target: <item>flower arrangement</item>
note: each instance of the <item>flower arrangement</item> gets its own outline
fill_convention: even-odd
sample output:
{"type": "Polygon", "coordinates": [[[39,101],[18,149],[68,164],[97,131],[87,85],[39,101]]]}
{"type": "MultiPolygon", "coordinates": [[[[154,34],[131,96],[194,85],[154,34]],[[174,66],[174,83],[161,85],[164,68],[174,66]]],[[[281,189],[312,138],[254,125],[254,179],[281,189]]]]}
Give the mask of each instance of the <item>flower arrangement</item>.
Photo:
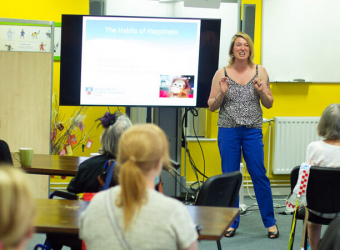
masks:
{"type": "Polygon", "coordinates": [[[60,114],[59,109],[59,105],[57,95],[54,93],[52,100],[53,106],[52,112],[51,133],[51,155],[73,155],[73,150],[81,144],[84,151],[86,137],[92,128],[86,132],[84,130],[85,127],[83,123],[86,116],[86,112],[89,107],[83,107],[77,108],[74,112],[68,119],[64,121],[65,115],[60,114]]]}

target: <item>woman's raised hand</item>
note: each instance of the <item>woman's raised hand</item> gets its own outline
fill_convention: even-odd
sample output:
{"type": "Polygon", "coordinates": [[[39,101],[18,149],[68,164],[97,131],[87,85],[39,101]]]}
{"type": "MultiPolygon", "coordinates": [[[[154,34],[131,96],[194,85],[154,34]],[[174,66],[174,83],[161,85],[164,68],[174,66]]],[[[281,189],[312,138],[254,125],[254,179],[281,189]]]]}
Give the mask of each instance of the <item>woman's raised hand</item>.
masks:
{"type": "Polygon", "coordinates": [[[260,78],[256,77],[253,82],[254,86],[256,90],[259,94],[262,92],[263,92],[263,88],[264,88],[260,78]]]}
{"type": "Polygon", "coordinates": [[[222,77],[221,79],[220,77],[219,84],[221,93],[224,94],[228,91],[230,83],[229,78],[227,77],[222,77]]]}

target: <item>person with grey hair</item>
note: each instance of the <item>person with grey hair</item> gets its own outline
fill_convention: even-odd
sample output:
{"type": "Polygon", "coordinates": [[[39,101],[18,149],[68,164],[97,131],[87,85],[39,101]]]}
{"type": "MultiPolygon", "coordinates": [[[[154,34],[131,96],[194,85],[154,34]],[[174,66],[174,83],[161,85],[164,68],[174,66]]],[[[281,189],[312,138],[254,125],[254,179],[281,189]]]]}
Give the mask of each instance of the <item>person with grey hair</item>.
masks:
{"type": "Polygon", "coordinates": [[[67,191],[73,193],[96,192],[100,191],[102,186],[98,180],[98,176],[102,174],[104,165],[106,161],[114,159],[115,161],[117,152],[118,142],[121,135],[126,129],[132,126],[131,120],[127,116],[117,112],[113,114],[107,112],[104,116],[98,119],[101,122],[98,126],[102,125],[104,127],[104,131],[102,134],[100,139],[102,148],[99,151],[100,155],[92,157],[79,165],[79,169],[77,174],[70,182],[67,188],[67,191]]]}
{"type": "MultiPolygon", "coordinates": [[[[327,167],[340,168],[340,104],[335,103],[328,106],[323,112],[318,125],[317,129],[318,135],[324,138],[324,140],[318,141],[313,142],[308,145],[307,150],[306,159],[306,163],[312,166],[327,167]]],[[[309,241],[311,248],[311,250],[315,250],[319,248],[322,225],[308,222],[308,229],[309,241]]],[[[340,214],[322,214],[311,210],[309,211],[321,217],[326,218],[332,218],[339,217],[340,214]]]]}

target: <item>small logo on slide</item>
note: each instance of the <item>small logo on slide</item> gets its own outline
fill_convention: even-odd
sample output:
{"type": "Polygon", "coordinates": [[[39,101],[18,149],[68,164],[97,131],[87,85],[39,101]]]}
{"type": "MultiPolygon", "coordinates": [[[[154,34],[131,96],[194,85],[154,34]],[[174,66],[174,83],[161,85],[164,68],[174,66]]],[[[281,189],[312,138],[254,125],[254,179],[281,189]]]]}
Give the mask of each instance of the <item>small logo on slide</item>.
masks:
{"type": "Polygon", "coordinates": [[[93,91],[93,88],[91,87],[86,87],[86,91],[88,95],[91,95],[93,91]]]}

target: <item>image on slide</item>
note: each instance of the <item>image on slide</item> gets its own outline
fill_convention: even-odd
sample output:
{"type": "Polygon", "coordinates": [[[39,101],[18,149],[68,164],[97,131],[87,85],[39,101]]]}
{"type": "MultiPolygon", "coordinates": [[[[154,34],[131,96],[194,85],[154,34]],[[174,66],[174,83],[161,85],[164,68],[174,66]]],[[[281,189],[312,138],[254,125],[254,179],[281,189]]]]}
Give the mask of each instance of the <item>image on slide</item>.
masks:
{"type": "Polygon", "coordinates": [[[160,75],[160,90],[159,97],[162,98],[193,98],[194,94],[194,76],[192,75],[178,76],[164,75],[160,75]]]}

